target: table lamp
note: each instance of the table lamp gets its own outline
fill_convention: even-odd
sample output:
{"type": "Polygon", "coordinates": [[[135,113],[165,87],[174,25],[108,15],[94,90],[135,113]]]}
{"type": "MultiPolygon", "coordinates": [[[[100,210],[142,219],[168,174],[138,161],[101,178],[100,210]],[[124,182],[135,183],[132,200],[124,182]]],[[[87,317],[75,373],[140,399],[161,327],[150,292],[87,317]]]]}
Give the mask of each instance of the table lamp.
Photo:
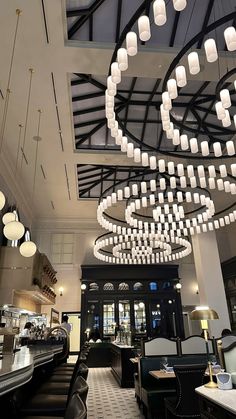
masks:
{"type": "Polygon", "coordinates": [[[204,337],[206,344],[207,355],[210,380],[209,382],[205,384],[205,387],[210,388],[217,388],[217,384],[213,381],[211,363],[209,359],[209,354],[208,333],[208,320],[214,320],[219,319],[219,317],[216,311],[212,309],[211,309],[207,306],[198,306],[197,308],[190,313],[190,319],[193,320],[200,320],[201,322],[201,326],[204,333],[204,337]]]}

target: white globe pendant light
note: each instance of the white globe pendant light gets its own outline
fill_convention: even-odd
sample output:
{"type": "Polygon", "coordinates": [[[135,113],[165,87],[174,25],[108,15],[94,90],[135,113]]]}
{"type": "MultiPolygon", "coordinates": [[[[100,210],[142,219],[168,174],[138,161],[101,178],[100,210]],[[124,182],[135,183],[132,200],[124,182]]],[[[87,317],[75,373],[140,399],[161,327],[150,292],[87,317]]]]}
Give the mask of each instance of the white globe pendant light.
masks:
{"type": "Polygon", "coordinates": [[[2,218],[2,221],[4,225],[8,224],[10,222],[15,221],[16,217],[16,215],[12,212],[8,212],[4,214],[2,218]]]}
{"type": "Polygon", "coordinates": [[[19,240],[23,235],[25,231],[24,225],[20,222],[15,220],[16,221],[12,221],[6,224],[3,230],[3,232],[5,236],[8,240],[19,240]]]}
{"type": "Polygon", "coordinates": [[[36,252],[37,248],[34,242],[30,241],[24,241],[20,246],[19,250],[21,255],[25,257],[32,257],[36,252]]]}
{"type": "Polygon", "coordinates": [[[177,11],[181,11],[185,9],[187,2],[186,0],[173,0],[173,5],[175,10],[177,11]]]}
{"type": "Polygon", "coordinates": [[[6,201],[4,194],[3,193],[3,192],[0,191],[0,209],[1,211],[4,206],[6,201]]]}

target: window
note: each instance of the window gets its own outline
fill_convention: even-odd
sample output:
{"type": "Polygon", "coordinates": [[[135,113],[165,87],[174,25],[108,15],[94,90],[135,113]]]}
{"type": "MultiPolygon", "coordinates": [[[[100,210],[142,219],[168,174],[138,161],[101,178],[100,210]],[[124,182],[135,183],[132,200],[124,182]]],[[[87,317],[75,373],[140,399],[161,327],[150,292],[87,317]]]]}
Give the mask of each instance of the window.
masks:
{"type": "Polygon", "coordinates": [[[121,290],[129,290],[129,285],[126,283],[122,282],[121,284],[120,282],[118,289],[121,290]]]}
{"type": "Polygon", "coordinates": [[[156,282],[150,282],[149,287],[150,291],[157,291],[158,290],[158,286],[156,282]]]}
{"type": "Polygon", "coordinates": [[[115,306],[114,302],[105,302],[103,305],[103,334],[106,335],[113,335],[115,331],[115,306]]]}
{"type": "Polygon", "coordinates": [[[90,283],[89,286],[89,291],[98,291],[99,289],[99,287],[97,283],[93,282],[94,283],[90,283]]]}
{"type": "Polygon", "coordinates": [[[134,301],[134,309],[135,325],[135,329],[136,333],[145,333],[146,331],[146,320],[145,307],[145,303],[142,301],[134,301]]]}
{"type": "Polygon", "coordinates": [[[114,290],[114,285],[111,283],[106,283],[105,285],[104,283],[103,290],[105,291],[109,291],[114,290]]]}
{"type": "Polygon", "coordinates": [[[163,290],[164,289],[172,288],[171,283],[169,281],[165,281],[162,286],[163,290]]]}
{"type": "Polygon", "coordinates": [[[134,291],[138,291],[143,289],[143,284],[139,282],[135,283],[133,287],[134,291]]]}
{"type": "Polygon", "coordinates": [[[59,264],[72,264],[73,262],[74,239],[74,234],[66,233],[68,234],[61,234],[55,233],[57,234],[52,234],[51,239],[51,257],[52,263],[59,264]]]}

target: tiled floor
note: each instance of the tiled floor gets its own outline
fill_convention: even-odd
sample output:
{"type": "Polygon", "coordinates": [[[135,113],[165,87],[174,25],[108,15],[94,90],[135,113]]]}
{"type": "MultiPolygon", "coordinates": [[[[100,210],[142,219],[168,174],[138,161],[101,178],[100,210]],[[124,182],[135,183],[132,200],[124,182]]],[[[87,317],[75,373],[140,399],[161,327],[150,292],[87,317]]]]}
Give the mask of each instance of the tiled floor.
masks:
{"type": "Polygon", "coordinates": [[[139,409],[134,396],[134,389],[120,388],[113,376],[110,368],[89,368],[88,380],[89,388],[87,402],[88,414],[87,419],[143,419],[144,417],[139,409]]]}

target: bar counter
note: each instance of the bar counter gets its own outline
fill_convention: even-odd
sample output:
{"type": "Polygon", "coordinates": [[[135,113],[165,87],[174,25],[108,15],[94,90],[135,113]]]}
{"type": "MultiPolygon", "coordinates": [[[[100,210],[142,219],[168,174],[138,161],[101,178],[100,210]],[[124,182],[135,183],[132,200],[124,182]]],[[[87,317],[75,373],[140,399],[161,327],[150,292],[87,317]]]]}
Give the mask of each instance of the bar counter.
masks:
{"type": "Polygon", "coordinates": [[[53,361],[54,355],[62,352],[64,346],[60,345],[52,345],[54,346],[45,345],[35,346],[29,346],[31,347],[24,346],[17,352],[11,355],[3,355],[3,357],[0,361],[0,396],[28,382],[32,377],[34,370],[34,368],[49,362],[53,361]]]}
{"type": "Polygon", "coordinates": [[[133,376],[134,372],[134,367],[130,360],[134,355],[133,346],[123,345],[119,345],[111,342],[111,364],[112,372],[114,376],[118,382],[121,387],[134,387],[134,380],[133,376]]]}

